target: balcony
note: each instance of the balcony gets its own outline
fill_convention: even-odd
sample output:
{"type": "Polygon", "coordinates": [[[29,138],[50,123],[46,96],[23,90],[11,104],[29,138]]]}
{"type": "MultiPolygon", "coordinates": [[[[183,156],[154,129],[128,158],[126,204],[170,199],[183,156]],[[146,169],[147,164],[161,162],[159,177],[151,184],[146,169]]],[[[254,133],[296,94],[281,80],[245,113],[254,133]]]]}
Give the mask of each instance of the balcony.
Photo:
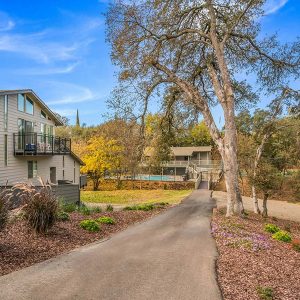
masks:
{"type": "Polygon", "coordinates": [[[37,133],[30,133],[28,134],[13,134],[14,150],[14,156],[47,155],[56,155],[71,154],[71,139],[64,138],[60,138],[50,135],[41,134],[37,133]]]}

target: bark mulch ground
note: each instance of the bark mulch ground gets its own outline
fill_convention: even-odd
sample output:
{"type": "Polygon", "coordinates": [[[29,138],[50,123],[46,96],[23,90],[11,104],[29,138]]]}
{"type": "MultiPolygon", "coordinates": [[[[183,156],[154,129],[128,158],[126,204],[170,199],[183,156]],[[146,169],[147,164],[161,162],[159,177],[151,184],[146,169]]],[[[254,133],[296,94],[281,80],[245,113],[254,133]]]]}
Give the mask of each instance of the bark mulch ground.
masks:
{"type": "Polygon", "coordinates": [[[286,243],[272,239],[272,234],[268,233],[264,231],[264,226],[267,222],[278,226],[283,230],[289,231],[293,239],[299,240],[300,236],[300,223],[272,218],[264,219],[260,216],[250,213],[243,219],[237,217],[233,217],[229,219],[225,217],[225,209],[222,208],[214,211],[212,223],[212,233],[215,238],[219,254],[217,261],[217,274],[219,283],[223,294],[224,300],[250,300],[254,299],[279,300],[300,300],[300,252],[295,251],[291,243],[286,243]]]}
{"type": "Polygon", "coordinates": [[[94,213],[88,216],[82,214],[78,212],[70,213],[70,221],[58,221],[47,234],[43,235],[33,233],[24,220],[16,220],[8,225],[4,230],[0,232],[0,276],[20,269],[48,259],[89,243],[108,237],[114,233],[125,229],[130,225],[143,221],[163,211],[167,207],[163,207],[148,211],[122,211],[110,212],[94,213]],[[87,219],[95,219],[103,216],[108,216],[114,218],[116,222],[114,225],[102,224],[100,232],[89,232],[83,229],[79,225],[80,221],[87,219]]]}

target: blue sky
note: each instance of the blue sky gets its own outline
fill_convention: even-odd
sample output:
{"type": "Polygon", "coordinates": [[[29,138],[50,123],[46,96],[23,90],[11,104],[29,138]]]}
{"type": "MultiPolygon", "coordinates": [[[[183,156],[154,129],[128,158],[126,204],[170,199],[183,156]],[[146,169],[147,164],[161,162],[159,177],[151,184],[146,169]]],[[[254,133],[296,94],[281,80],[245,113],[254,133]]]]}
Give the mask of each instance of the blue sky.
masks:
{"type": "MultiPolygon", "coordinates": [[[[2,0],[0,4],[0,89],[31,88],[55,111],[70,118],[73,124],[75,120],[76,109],[79,109],[81,121],[90,125],[100,123],[107,110],[105,102],[117,82],[114,76],[115,70],[110,61],[109,46],[105,41],[105,22],[103,14],[107,10],[108,0],[45,0],[41,1],[33,0],[2,0]]],[[[267,4],[268,15],[263,18],[263,33],[278,32],[281,41],[293,41],[300,33],[300,0],[269,0],[267,4]]],[[[219,125],[222,123],[220,109],[216,108],[215,112],[219,125]]]]}

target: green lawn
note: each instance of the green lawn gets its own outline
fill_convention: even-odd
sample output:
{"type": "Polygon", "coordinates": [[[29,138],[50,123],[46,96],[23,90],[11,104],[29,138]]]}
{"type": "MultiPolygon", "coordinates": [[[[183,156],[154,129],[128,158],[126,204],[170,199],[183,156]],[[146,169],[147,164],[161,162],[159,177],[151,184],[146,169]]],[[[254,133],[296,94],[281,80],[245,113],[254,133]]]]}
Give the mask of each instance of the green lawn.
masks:
{"type": "Polygon", "coordinates": [[[171,204],[179,203],[182,199],[191,193],[191,190],[136,190],[119,190],[115,191],[81,191],[81,201],[85,202],[96,203],[125,204],[123,205],[133,204],[148,203],[167,202],[171,204]]]}

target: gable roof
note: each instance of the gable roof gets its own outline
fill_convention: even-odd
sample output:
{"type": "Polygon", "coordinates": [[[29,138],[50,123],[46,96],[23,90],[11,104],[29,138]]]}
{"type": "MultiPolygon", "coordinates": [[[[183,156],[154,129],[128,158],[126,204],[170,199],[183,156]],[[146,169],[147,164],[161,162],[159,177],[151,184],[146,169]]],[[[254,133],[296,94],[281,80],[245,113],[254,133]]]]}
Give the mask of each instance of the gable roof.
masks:
{"type": "Polygon", "coordinates": [[[64,125],[63,124],[63,123],[51,109],[45,104],[43,100],[42,100],[37,96],[33,90],[29,89],[21,89],[17,90],[0,90],[0,96],[3,95],[25,94],[27,94],[31,96],[35,102],[41,106],[41,107],[46,113],[55,123],[55,125],[60,126],[64,125]]]}
{"type": "MultiPolygon", "coordinates": [[[[170,148],[173,155],[176,156],[192,156],[194,152],[211,152],[212,148],[212,146],[200,146],[196,147],[172,147],[170,148]]],[[[144,154],[146,156],[152,156],[153,154],[154,149],[151,147],[146,147],[144,154]]]]}
{"type": "Polygon", "coordinates": [[[174,156],[192,156],[194,152],[210,152],[212,148],[211,146],[200,146],[196,147],[171,147],[171,151],[173,152],[174,156]]]}
{"type": "Polygon", "coordinates": [[[78,157],[80,156],[78,156],[73,152],[71,150],[70,154],[80,165],[85,166],[85,163],[78,157]]]}
{"type": "Polygon", "coordinates": [[[173,152],[174,156],[192,156],[194,152],[210,152],[211,150],[211,146],[201,146],[197,147],[171,147],[171,151],[173,152]]]}

